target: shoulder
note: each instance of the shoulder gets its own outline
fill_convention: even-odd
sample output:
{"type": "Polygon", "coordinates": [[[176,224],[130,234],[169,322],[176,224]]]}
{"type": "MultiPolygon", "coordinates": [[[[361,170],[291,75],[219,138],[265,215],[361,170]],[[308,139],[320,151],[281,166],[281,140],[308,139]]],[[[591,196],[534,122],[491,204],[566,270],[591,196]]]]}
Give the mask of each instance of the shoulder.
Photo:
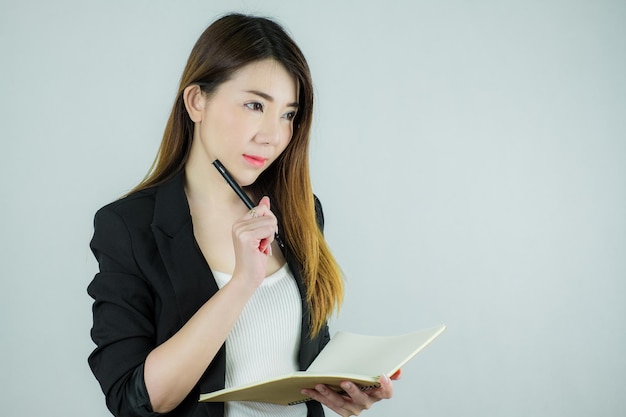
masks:
{"type": "Polygon", "coordinates": [[[93,234],[90,244],[91,249],[99,262],[104,263],[109,259],[114,260],[116,264],[134,265],[133,249],[136,249],[136,242],[146,240],[150,233],[154,210],[155,191],[151,190],[137,192],[108,204],[98,210],[94,216],[93,225],[93,234]]]}
{"type": "Polygon", "coordinates": [[[146,223],[150,224],[154,212],[156,188],[136,192],[106,205],[99,209],[95,215],[95,222],[97,227],[98,220],[109,219],[114,216],[127,224],[142,224],[146,223]]]}

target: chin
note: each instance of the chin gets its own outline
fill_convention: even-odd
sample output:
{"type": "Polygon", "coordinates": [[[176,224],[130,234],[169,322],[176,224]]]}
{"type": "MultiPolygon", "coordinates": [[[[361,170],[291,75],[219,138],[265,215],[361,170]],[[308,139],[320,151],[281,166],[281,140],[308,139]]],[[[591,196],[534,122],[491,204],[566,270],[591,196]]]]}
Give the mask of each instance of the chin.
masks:
{"type": "Polygon", "coordinates": [[[260,176],[260,173],[256,175],[246,175],[242,176],[241,182],[238,184],[244,187],[248,187],[254,185],[260,176]]]}

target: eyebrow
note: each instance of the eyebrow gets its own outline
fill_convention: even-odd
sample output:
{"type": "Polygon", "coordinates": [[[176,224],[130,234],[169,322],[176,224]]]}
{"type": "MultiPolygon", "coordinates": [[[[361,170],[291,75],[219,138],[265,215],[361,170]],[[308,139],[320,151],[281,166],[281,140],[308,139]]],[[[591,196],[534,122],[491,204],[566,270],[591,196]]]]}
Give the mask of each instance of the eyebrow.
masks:
{"type": "MultiPolygon", "coordinates": [[[[274,98],[270,95],[261,91],[253,90],[247,90],[246,93],[249,93],[254,94],[263,98],[267,100],[267,101],[274,102],[274,98]]],[[[287,104],[287,107],[293,107],[297,108],[299,107],[299,103],[297,102],[294,102],[287,104]]]]}

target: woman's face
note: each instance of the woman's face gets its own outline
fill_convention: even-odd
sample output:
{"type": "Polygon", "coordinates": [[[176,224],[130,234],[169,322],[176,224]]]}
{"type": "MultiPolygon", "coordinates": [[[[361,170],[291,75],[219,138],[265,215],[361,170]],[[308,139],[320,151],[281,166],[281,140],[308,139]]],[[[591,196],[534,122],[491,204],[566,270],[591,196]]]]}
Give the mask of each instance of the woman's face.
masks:
{"type": "Polygon", "coordinates": [[[189,161],[214,169],[210,164],[218,158],[242,186],[251,185],[266,168],[285,150],[293,134],[293,122],[298,106],[298,87],[296,79],[279,63],[271,58],[249,64],[236,71],[231,79],[223,83],[210,95],[197,94],[199,112],[195,122],[194,137],[189,161]]]}

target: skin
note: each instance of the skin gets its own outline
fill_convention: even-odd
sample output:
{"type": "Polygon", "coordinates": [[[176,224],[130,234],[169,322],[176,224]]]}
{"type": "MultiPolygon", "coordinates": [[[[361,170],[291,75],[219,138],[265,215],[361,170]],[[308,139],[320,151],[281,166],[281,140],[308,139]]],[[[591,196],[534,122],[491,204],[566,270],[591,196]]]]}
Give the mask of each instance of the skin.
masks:
{"type": "Polygon", "coordinates": [[[399,370],[390,377],[384,375],[379,378],[380,387],[376,389],[367,391],[361,391],[356,385],[349,381],[345,381],[340,384],[346,395],[340,395],[323,384],[316,385],[314,389],[303,390],[302,394],[320,402],[337,413],[342,416],[358,416],[362,411],[370,408],[374,403],[384,399],[390,399],[393,394],[393,389],[392,380],[396,380],[400,378],[401,371],[399,370]]]}
{"type": "MultiPolygon", "coordinates": [[[[144,376],[153,410],[160,413],[170,412],[186,397],[220,349],[249,299],[265,277],[279,269],[285,261],[273,238],[278,226],[268,197],[263,197],[253,213],[249,212],[211,163],[218,158],[241,186],[253,184],[259,176],[286,148],[293,134],[293,119],[297,111],[298,83],[279,63],[271,59],[256,62],[243,67],[209,96],[193,85],[186,88],[183,95],[188,113],[194,124],[194,136],[188,161],[185,167],[186,182],[185,189],[193,219],[194,235],[203,254],[213,269],[232,274],[231,280],[202,306],[178,332],[150,353],[145,361],[144,376]]],[[[357,415],[378,400],[392,397],[392,385],[388,378],[381,378],[381,388],[364,393],[347,381],[346,395],[340,395],[322,385],[307,394],[342,415],[357,415]]]]}

